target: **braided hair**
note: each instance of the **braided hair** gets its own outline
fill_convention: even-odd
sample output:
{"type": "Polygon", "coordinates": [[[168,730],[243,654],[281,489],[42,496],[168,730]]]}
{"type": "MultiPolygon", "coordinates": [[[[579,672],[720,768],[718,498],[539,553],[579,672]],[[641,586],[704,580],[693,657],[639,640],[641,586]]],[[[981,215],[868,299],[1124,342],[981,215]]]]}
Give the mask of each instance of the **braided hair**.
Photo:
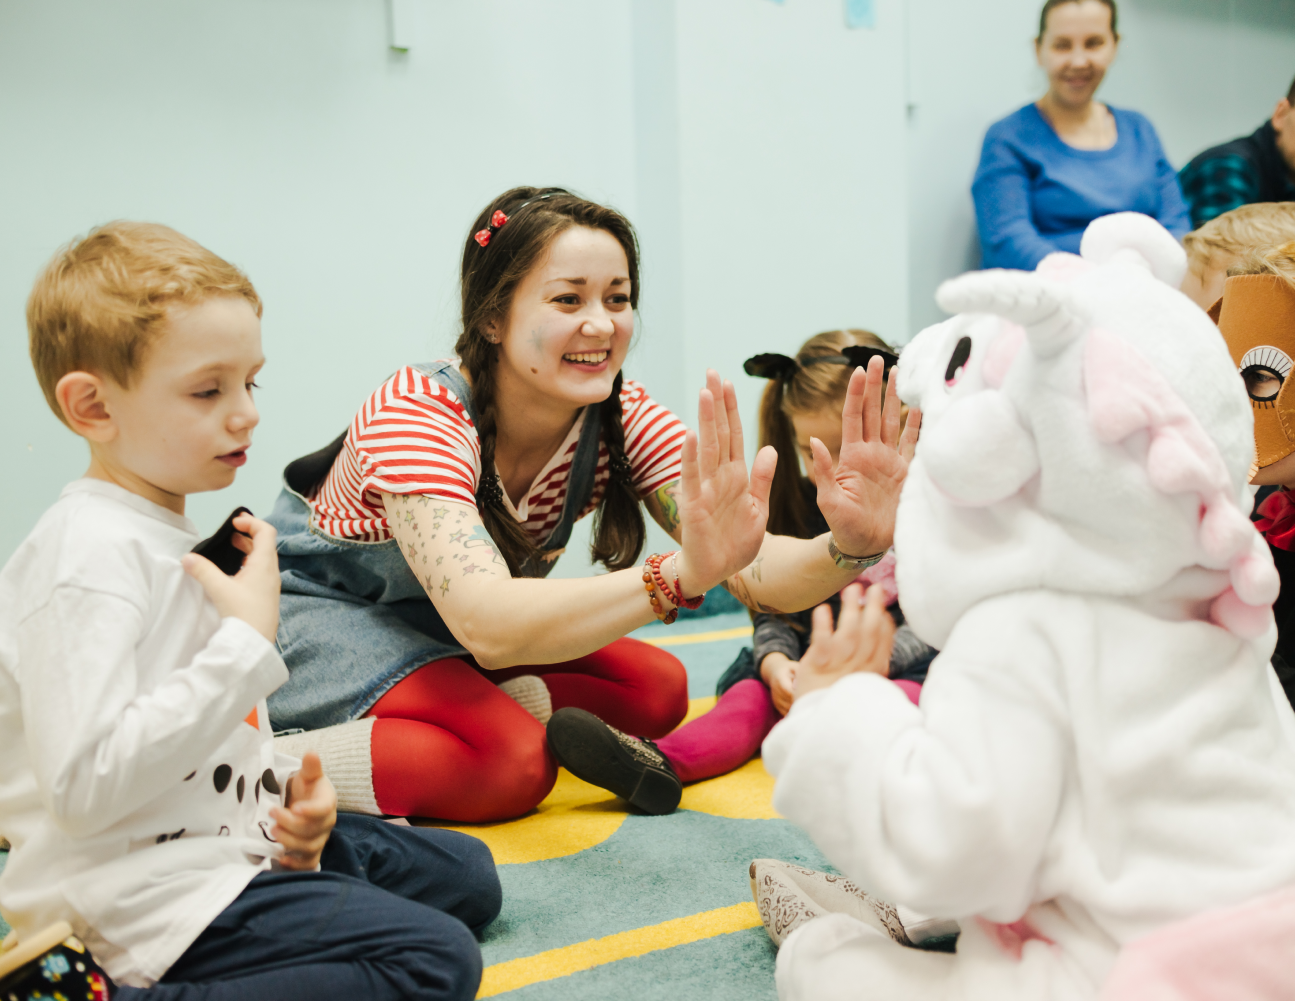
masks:
{"type": "MultiPolygon", "coordinates": [[[[461,267],[462,331],[454,347],[470,379],[480,445],[482,473],[476,499],[484,525],[503,555],[514,577],[540,550],[535,541],[507,511],[494,465],[498,416],[496,381],[499,347],[487,338],[487,325],[505,321],[518,286],[563,231],[578,226],[602,230],[614,237],[624,250],[629,272],[631,309],[637,309],[639,291],[638,242],[632,226],[621,213],[558,188],[517,187],[498,196],[478,215],[465,244],[461,267]],[[497,212],[507,215],[507,225],[491,226],[497,212]],[[488,233],[484,244],[478,235],[488,233]]],[[[607,449],[609,477],[596,511],[591,555],[610,570],[625,569],[635,563],[646,539],[646,528],[626,451],[621,399],[623,376],[618,371],[610,395],[597,405],[602,445],[607,449]]]]}

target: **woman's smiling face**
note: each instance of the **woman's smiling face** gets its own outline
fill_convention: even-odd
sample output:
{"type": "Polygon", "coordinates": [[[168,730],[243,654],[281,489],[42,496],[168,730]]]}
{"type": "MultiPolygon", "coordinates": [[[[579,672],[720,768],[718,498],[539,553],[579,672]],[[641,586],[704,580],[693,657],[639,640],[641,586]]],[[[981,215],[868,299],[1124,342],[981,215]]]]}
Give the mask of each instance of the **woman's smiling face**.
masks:
{"type": "Polygon", "coordinates": [[[1045,33],[1036,42],[1036,53],[1040,66],[1048,73],[1051,95],[1060,105],[1077,109],[1088,105],[1118,51],[1118,40],[1112,30],[1111,9],[1099,0],[1074,0],[1058,5],[1049,12],[1045,33]]]}
{"type": "Polygon", "coordinates": [[[631,287],[627,257],[619,241],[606,231],[573,225],[555,238],[548,251],[517,286],[506,323],[487,325],[488,335],[500,342],[499,361],[506,384],[516,388],[519,383],[537,395],[577,407],[600,402],[610,395],[615,377],[621,368],[633,335],[634,316],[630,301],[631,287]]]}

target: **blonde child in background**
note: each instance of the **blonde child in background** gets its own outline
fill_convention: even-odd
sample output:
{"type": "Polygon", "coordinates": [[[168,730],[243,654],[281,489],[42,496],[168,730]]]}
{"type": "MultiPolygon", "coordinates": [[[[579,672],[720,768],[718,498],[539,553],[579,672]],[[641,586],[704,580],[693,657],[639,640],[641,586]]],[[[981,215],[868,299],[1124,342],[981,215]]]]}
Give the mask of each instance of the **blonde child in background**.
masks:
{"type": "Polygon", "coordinates": [[[0,882],[0,907],[18,939],[17,950],[0,959],[0,996],[8,1001],[55,997],[303,1001],[320,997],[471,999],[479,983],[482,959],[473,936],[499,913],[500,889],[489,851],[478,840],[451,832],[396,828],[374,818],[337,816],[335,793],[313,752],[301,760],[275,752],[265,698],[289,677],[275,645],[280,590],[274,528],[246,514],[233,521],[244,564],[232,578],[192,551],[200,536],[184,514],[186,494],[229,487],[247,456],[259,417],[251,395],[261,366],[260,299],[244,273],[181,234],[159,225],[117,221],[60,250],[37,281],[27,306],[31,355],[41,387],[54,413],[89,445],[90,468],[64,489],[0,574],[0,831],[13,845],[0,882]]]}
{"type": "Polygon", "coordinates": [[[1188,269],[1180,289],[1207,312],[1220,299],[1229,270],[1256,251],[1282,244],[1295,238],[1295,202],[1268,202],[1244,205],[1216,217],[1183,237],[1183,245],[1188,255],[1188,269]]]}
{"type": "MultiPolygon", "coordinates": [[[[717,687],[718,703],[708,712],[653,743],[626,735],[589,715],[583,725],[611,732],[619,742],[634,741],[638,756],[627,755],[621,763],[590,757],[568,761],[568,768],[584,780],[622,795],[639,770],[669,770],[681,797],[683,784],[724,774],[751,760],[772,728],[790,708],[796,666],[809,644],[811,609],[788,614],[767,607],[753,613],[754,642],[723,675],[717,687]]],[[[779,454],[770,495],[768,533],[810,540],[829,531],[819,510],[811,438],[819,439],[837,464],[843,439],[843,409],[853,372],[879,356],[887,376],[898,357],[886,343],[868,330],[850,329],[819,333],[804,343],[795,356],[760,354],[745,362],[747,374],[770,379],[761,401],[760,448],[771,444],[779,454]]],[[[889,677],[915,703],[934,651],[902,624],[894,581],[894,555],[888,553],[861,574],[860,581],[881,584],[897,627],[889,677]]],[[[865,421],[891,422],[881,437],[906,456],[912,456],[920,415],[899,435],[903,409],[893,392],[886,393],[884,412],[879,397],[865,403],[865,421]]],[[[827,599],[834,616],[840,608],[839,594],[827,599]]],[[[759,577],[761,558],[757,557],[751,572],[759,577]]],[[[660,812],[670,812],[678,804],[678,796],[660,812]]]]}
{"type": "Polygon", "coordinates": [[[1285,386],[1295,355],[1295,239],[1280,246],[1251,254],[1229,270],[1216,319],[1246,385],[1254,413],[1256,457],[1250,483],[1259,486],[1256,527],[1264,534],[1283,585],[1272,607],[1279,635],[1271,662],[1288,699],[1295,706],[1295,501],[1295,433],[1289,432],[1295,412],[1295,391],[1285,386]]]}

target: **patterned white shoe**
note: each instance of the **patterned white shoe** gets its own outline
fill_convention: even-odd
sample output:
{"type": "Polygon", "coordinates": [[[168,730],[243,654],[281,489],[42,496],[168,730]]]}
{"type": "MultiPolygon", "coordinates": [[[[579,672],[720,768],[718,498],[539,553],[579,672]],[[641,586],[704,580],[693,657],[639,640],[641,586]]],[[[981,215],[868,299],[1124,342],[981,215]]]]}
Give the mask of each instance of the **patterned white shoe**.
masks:
{"type": "Polygon", "coordinates": [[[819,914],[843,913],[871,926],[902,945],[913,945],[895,906],[868,894],[847,878],[801,867],[777,860],[764,859],[751,862],[750,873],[752,891],[770,937],[777,946],[799,925],[819,914]]]}
{"type": "Polygon", "coordinates": [[[546,725],[553,714],[550,693],[542,678],[534,675],[522,675],[500,683],[497,687],[516,701],[542,725],[546,725]]]}
{"type": "Polygon", "coordinates": [[[752,893],[766,931],[774,945],[779,948],[788,936],[802,925],[826,912],[818,908],[785,873],[785,864],[775,860],[753,860],[749,870],[752,893]]]}

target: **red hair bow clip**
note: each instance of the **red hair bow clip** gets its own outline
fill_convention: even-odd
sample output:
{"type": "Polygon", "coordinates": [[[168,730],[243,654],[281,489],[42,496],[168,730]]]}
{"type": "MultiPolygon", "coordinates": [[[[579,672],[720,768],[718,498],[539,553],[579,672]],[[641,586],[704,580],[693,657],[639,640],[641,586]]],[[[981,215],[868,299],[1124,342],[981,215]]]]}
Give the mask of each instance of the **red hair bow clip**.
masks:
{"type": "Polygon", "coordinates": [[[489,227],[481,230],[474,234],[474,238],[482,248],[486,247],[494,233],[498,231],[508,220],[507,215],[500,210],[496,210],[492,215],[490,222],[489,227]]]}

